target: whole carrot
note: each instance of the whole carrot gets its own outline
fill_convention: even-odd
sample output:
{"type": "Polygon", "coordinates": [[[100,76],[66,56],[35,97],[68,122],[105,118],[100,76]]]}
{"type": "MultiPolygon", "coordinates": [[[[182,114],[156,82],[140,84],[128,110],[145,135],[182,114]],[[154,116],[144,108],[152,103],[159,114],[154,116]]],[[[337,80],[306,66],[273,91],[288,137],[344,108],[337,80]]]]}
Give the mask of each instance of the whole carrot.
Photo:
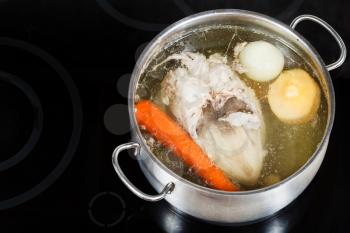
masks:
{"type": "Polygon", "coordinates": [[[145,100],[137,103],[136,106],[136,117],[138,124],[155,137],[160,143],[169,148],[187,164],[193,168],[195,172],[210,184],[214,188],[227,191],[237,191],[238,187],[230,181],[230,180],[208,157],[203,151],[194,141],[187,132],[165,113],[150,101],[145,100]]]}

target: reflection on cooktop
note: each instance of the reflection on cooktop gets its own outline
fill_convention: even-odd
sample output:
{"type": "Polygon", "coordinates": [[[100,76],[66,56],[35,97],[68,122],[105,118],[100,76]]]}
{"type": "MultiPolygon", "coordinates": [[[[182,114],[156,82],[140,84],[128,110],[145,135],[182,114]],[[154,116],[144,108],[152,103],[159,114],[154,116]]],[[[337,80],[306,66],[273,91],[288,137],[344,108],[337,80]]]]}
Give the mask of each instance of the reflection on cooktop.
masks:
{"type": "Polygon", "coordinates": [[[202,1],[199,5],[197,1],[189,0],[176,0],[164,2],[160,0],[142,1],[138,1],[134,0],[130,1],[102,0],[96,0],[97,4],[110,16],[120,22],[136,29],[150,31],[159,31],[163,29],[172,22],[186,16],[199,12],[214,9],[228,9],[232,8],[237,9],[242,9],[259,12],[283,20],[289,20],[295,16],[295,12],[300,8],[304,0],[280,1],[273,3],[273,8],[270,1],[261,1],[257,0],[251,1],[229,1],[225,0],[211,1],[202,1]]]}
{"type": "MultiPolygon", "coordinates": [[[[317,216],[321,216],[330,211],[337,211],[330,204],[326,204],[328,199],[332,197],[321,191],[319,187],[323,187],[330,181],[323,179],[325,174],[333,169],[338,165],[337,161],[326,158],[327,167],[321,173],[321,178],[314,182],[306,189],[304,193],[288,206],[269,218],[245,225],[246,224],[226,226],[207,223],[182,213],[177,210],[164,201],[156,203],[149,203],[144,205],[138,210],[133,212],[129,212],[122,223],[127,232],[136,232],[139,225],[146,226],[156,232],[160,229],[164,232],[253,232],[274,232],[278,233],[293,232],[313,232],[316,228],[318,232],[329,232],[330,229],[333,229],[329,222],[320,222],[317,216]],[[325,205],[320,205],[321,202],[325,205]]],[[[340,195],[340,192],[334,191],[333,197],[340,195]]]]}

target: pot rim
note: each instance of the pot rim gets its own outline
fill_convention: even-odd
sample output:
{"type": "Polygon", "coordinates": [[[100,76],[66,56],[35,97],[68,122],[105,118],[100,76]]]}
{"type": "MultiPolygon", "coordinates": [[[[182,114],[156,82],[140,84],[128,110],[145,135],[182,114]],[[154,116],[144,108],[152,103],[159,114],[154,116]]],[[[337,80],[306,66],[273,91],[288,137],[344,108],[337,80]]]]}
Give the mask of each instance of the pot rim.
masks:
{"type": "Polygon", "coordinates": [[[217,9],[215,10],[204,11],[186,17],[168,26],[152,39],[140,55],[137,61],[131,76],[128,93],[128,105],[129,113],[132,129],[135,129],[137,137],[140,139],[141,148],[147,151],[152,160],[171,176],[176,179],[175,183],[179,181],[199,191],[231,196],[240,195],[252,195],[270,191],[288,183],[294,179],[307,169],[317,156],[320,156],[320,152],[324,146],[327,146],[329,136],[332,130],[335,114],[335,95],[333,86],[330,75],[321,57],[311,44],[301,35],[296,31],[286,24],[272,17],[256,12],[238,9],[217,9]],[[325,83],[329,94],[328,109],[327,125],[321,141],[312,155],[298,170],[286,178],[275,184],[261,188],[252,190],[232,192],[214,189],[196,184],[178,175],[163,164],[150,150],[143,138],[135,118],[135,102],[134,98],[137,84],[143,67],[148,58],[147,57],[155,45],[174,30],[180,28],[190,21],[213,16],[214,15],[225,15],[229,16],[238,15],[243,15],[247,17],[251,17],[257,20],[263,20],[285,31],[297,39],[308,52],[319,68],[325,79],[325,83]]]}

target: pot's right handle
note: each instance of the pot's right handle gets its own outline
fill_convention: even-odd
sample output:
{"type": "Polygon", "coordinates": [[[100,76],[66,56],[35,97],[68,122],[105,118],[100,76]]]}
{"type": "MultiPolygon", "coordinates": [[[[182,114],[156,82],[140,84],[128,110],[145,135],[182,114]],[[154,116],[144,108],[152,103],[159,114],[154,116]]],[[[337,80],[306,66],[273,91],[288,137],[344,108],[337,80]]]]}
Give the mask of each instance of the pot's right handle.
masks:
{"type": "Polygon", "coordinates": [[[171,182],[167,184],[159,194],[155,195],[149,195],[144,193],[131,183],[129,179],[126,177],[121,168],[118,161],[118,158],[121,151],[129,149],[134,149],[134,156],[138,156],[140,152],[140,146],[138,143],[134,142],[130,142],[118,146],[113,152],[112,158],[112,162],[115,170],[117,174],[123,183],[127,186],[129,190],[135,194],[137,196],[144,200],[153,202],[158,201],[164,199],[166,195],[171,193],[175,187],[174,183],[171,182]]]}
{"type": "Polygon", "coordinates": [[[340,48],[341,52],[339,59],[335,62],[328,65],[326,65],[327,70],[330,71],[337,68],[343,64],[346,58],[347,50],[344,42],[340,36],[328,23],[321,19],[315,16],[306,14],[305,15],[301,15],[295,18],[290,25],[291,28],[295,29],[296,26],[302,21],[308,20],[317,23],[322,26],[334,37],[338,44],[340,48]]]}

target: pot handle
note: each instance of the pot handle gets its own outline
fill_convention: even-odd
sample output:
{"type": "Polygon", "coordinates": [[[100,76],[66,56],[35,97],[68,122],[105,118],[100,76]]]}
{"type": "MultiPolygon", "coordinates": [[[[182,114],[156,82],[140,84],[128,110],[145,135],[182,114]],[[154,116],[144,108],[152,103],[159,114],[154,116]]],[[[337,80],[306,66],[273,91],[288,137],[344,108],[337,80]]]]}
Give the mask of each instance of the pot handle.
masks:
{"type": "Polygon", "coordinates": [[[290,25],[291,28],[295,29],[296,26],[302,21],[308,20],[317,23],[323,27],[334,37],[338,44],[340,48],[341,52],[339,59],[333,63],[326,65],[327,70],[330,71],[335,69],[342,65],[345,61],[347,52],[346,47],[344,42],[340,36],[335,30],[335,29],[331,27],[328,23],[321,19],[313,15],[312,15],[304,14],[306,15],[301,15],[295,18],[290,25]]]}
{"type": "Polygon", "coordinates": [[[141,191],[131,183],[129,179],[126,177],[121,168],[118,161],[118,157],[121,151],[130,149],[134,149],[134,156],[138,156],[140,152],[140,144],[139,144],[135,142],[130,142],[118,146],[113,152],[112,157],[112,162],[115,170],[117,174],[121,180],[127,187],[127,188],[137,196],[142,199],[148,201],[154,202],[159,201],[165,198],[166,195],[171,193],[173,190],[175,186],[175,184],[171,182],[166,185],[161,192],[157,195],[150,195],[146,194],[141,191]]]}

